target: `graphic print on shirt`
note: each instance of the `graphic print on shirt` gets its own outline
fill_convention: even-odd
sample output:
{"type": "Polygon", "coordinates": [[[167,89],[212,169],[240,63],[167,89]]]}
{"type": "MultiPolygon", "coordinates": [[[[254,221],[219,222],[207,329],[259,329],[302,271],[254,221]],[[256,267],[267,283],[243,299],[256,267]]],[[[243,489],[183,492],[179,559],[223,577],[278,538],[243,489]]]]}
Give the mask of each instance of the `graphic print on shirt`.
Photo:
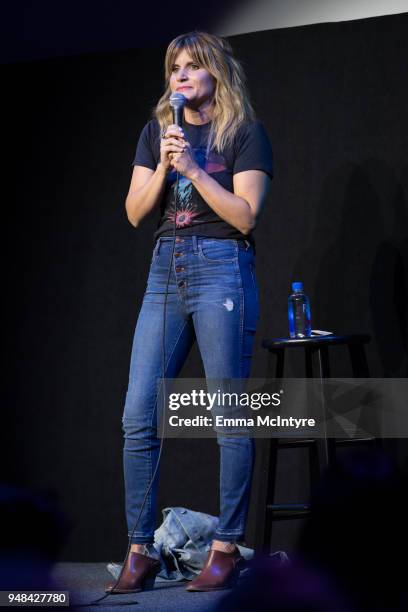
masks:
{"type": "MultiPolygon", "coordinates": [[[[182,228],[193,225],[195,223],[200,223],[200,220],[195,218],[201,213],[198,209],[197,204],[193,199],[193,186],[190,180],[181,175],[179,176],[177,206],[177,213],[175,216],[175,205],[174,207],[176,184],[176,171],[174,170],[168,175],[168,180],[172,185],[173,196],[172,203],[166,212],[166,220],[174,225],[174,220],[176,215],[176,228],[182,228]]],[[[202,147],[193,149],[194,156],[197,164],[209,174],[220,172],[226,170],[226,163],[224,157],[214,152],[209,153],[208,160],[206,157],[206,149],[202,147]]]]}

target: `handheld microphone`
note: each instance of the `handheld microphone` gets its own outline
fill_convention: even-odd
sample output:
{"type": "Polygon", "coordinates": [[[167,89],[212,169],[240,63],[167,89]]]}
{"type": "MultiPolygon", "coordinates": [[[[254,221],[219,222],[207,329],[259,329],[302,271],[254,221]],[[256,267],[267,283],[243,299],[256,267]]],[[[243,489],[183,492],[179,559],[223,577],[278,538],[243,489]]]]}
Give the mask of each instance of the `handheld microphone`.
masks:
{"type": "Polygon", "coordinates": [[[183,112],[184,106],[187,100],[183,94],[179,92],[173,92],[169,99],[170,106],[172,110],[173,116],[173,124],[178,125],[176,126],[182,127],[183,112]]]}

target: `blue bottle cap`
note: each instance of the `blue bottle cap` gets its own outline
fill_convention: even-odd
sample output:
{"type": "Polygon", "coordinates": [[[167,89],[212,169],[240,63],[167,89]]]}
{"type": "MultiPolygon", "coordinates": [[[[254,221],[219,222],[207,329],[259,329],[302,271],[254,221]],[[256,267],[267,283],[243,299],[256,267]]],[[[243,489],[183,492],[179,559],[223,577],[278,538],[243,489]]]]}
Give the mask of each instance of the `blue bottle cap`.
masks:
{"type": "Polygon", "coordinates": [[[296,292],[303,291],[303,282],[293,282],[292,285],[292,291],[296,292]]]}

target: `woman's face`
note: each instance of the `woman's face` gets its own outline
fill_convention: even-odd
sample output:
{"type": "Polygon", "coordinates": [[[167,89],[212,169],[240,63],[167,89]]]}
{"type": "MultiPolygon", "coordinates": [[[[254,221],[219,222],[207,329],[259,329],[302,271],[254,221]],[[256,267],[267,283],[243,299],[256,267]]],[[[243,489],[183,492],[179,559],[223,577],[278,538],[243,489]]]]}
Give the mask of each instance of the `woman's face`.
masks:
{"type": "Polygon", "coordinates": [[[170,87],[172,92],[178,91],[187,97],[187,106],[198,107],[213,97],[215,90],[215,79],[206,69],[199,66],[189,55],[185,50],[182,50],[177,57],[173,65],[170,80],[170,87]]]}

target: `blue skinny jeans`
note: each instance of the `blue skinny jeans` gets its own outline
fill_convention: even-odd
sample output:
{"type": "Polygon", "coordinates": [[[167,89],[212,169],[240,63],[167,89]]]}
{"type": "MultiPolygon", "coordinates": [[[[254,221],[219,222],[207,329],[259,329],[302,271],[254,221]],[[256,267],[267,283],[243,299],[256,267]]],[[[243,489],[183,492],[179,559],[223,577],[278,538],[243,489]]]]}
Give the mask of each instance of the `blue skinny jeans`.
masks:
{"type": "MultiPolygon", "coordinates": [[[[196,339],[207,379],[234,378],[245,378],[249,377],[254,337],[259,316],[259,306],[253,247],[245,240],[211,238],[196,236],[175,238],[175,249],[168,290],[165,333],[165,378],[177,377],[196,339]]],[[[173,243],[173,237],[160,237],[155,244],[145,293],[135,329],[131,358],[129,380],[122,422],[124,434],[124,470],[128,534],[134,544],[153,542],[155,526],[158,478],[158,470],[135,531],[131,535],[148,486],[156,467],[160,444],[157,434],[157,382],[162,376],[162,344],[163,312],[166,284],[173,243]]],[[[221,541],[238,541],[243,539],[248,509],[254,458],[254,440],[249,437],[231,437],[219,435],[217,439],[220,450],[220,512],[218,525],[214,538],[221,541]]]]}

